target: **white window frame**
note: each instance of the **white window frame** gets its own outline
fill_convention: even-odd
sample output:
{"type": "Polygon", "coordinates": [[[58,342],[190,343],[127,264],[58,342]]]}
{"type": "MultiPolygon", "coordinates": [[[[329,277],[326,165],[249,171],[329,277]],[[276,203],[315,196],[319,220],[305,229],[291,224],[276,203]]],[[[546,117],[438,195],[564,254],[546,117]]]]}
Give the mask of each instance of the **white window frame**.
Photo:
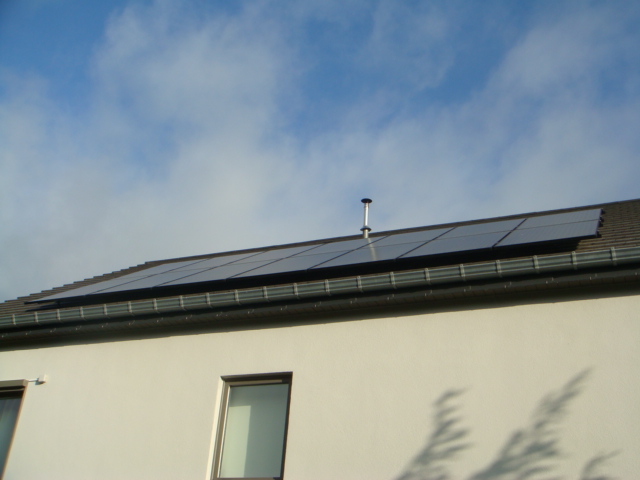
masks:
{"type": "Polygon", "coordinates": [[[292,372],[233,376],[225,376],[221,378],[224,383],[221,401],[215,448],[214,461],[212,479],[219,480],[258,480],[273,479],[282,480],[284,473],[284,468],[286,453],[287,436],[289,419],[289,411],[291,400],[292,372]],[[277,385],[279,384],[286,384],[289,386],[288,390],[285,419],[280,476],[270,477],[224,477],[220,476],[224,446],[225,433],[228,414],[228,404],[231,387],[240,386],[277,385]]]}

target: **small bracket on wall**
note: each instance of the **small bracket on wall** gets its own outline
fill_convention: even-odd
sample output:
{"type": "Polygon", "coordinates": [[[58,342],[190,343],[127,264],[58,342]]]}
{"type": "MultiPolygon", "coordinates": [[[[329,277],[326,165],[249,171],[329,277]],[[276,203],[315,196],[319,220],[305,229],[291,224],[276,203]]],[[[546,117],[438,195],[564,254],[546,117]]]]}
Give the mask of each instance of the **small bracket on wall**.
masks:
{"type": "Polygon", "coordinates": [[[39,378],[27,380],[29,382],[35,383],[36,385],[40,385],[46,383],[48,380],[48,375],[46,374],[42,374],[37,377],[39,378]]]}

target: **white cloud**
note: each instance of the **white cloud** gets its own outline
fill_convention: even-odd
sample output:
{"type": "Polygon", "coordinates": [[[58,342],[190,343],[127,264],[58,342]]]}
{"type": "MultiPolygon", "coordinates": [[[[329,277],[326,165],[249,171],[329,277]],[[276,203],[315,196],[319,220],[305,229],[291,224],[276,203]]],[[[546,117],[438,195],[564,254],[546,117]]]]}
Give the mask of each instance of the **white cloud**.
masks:
{"type": "Polygon", "coordinates": [[[360,61],[365,65],[373,68],[377,76],[388,77],[392,81],[398,81],[405,88],[420,90],[436,86],[441,83],[448,69],[452,65],[455,50],[451,43],[454,18],[446,15],[445,6],[435,3],[410,4],[385,0],[378,3],[373,14],[373,26],[370,38],[360,54],[360,61]]]}
{"type": "Polygon", "coordinates": [[[550,94],[566,94],[569,89],[577,94],[594,94],[587,89],[596,88],[606,71],[617,67],[616,63],[623,59],[637,58],[637,35],[633,30],[638,14],[638,8],[626,3],[602,5],[598,8],[576,8],[553,11],[526,34],[522,40],[508,54],[500,69],[498,88],[503,91],[516,91],[520,94],[548,98],[550,94]]]}

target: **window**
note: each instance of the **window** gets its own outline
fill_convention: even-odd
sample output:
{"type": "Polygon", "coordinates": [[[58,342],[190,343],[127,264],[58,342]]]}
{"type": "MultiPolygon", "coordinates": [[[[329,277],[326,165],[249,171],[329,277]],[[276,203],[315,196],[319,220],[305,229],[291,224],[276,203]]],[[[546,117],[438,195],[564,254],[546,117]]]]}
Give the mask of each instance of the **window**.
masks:
{"type": "Polygon", "coordinates": [[[6,464],[21,404],[23,392],[27,384],[27,380],[16,380],[14,381],[0,381],[0,478],[2,477],[6,464]]]}
{"type": "Polygon", "coordinates": [[[284,463],[290,392],[292,375],[282,374],[236,377],[224,377],[224,387],[218,433],[213,477],[217,479],[281,479],[284,463]]]}

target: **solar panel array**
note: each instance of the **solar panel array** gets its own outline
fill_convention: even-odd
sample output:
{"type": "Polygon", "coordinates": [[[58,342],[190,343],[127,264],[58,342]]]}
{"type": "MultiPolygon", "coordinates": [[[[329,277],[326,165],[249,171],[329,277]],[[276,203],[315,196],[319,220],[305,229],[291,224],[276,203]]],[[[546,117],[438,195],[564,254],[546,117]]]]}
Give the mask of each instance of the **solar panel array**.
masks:
{"type": "Polygon", "coordinates": [[[116,278],[42,298],[37,301],[48,301],[82,297],[88,295],[99,295],[187,285],[279,274],[293,273],[395,260],[470,252],[548,242],[572,240],[596,236],[602,210],[593,209],[580,211],[482,223],[448,228],[439,228],[408,233],[390,234],[386,236],[267,250],[260,252],[219,256],[209,259],[167,263],[116,278]]]}

